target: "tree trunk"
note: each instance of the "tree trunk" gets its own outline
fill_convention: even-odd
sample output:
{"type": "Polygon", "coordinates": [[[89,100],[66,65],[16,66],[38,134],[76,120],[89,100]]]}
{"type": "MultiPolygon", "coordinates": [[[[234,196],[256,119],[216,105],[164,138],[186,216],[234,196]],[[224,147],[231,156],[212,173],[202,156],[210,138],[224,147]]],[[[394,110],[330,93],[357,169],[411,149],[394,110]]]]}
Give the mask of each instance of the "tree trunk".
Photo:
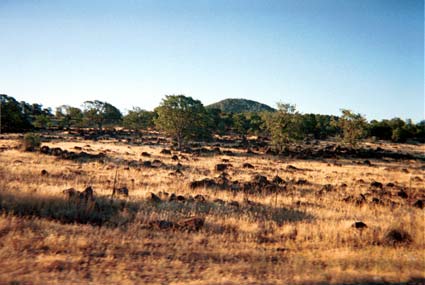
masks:
{"type": "Polygon", "coordinates": [[[177,137],[177,141],[178,147],[177,145],[179,152],[182,148],[182,137],[180,136],[177,137]]]}

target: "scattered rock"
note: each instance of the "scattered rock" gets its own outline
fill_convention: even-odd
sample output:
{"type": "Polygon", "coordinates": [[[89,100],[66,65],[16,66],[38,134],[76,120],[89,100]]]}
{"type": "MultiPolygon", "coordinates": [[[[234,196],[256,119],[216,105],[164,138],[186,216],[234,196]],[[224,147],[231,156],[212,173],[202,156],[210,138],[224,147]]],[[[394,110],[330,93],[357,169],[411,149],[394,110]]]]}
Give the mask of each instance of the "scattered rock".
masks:
{"type": "Polygon", "coordinates": [[[170,158],[175,161],[179,160],[179,159],[177,155],[174,155],[170,158]]]}
{"type": "Polygon", "coordinates": [[[142,151],[141,156],[146,157],[152,157],[150,156],[152,155],[147,152],[143,152],[142,151]]]}
{"type": "Polygon", "coordinates": [[[415,176],[413,179],[413,181],[418,182],[423,182],[423,179],[418,176],[415,176]]]}
{"type": "Polygon", "coordinates": [[[228,150],[224,150],[222,153],[229,156],[234,156],[234,153],[232,151],[228,150]]]}
{"type": "Polygon", "coordinates": [[[162,161],[157,159],[153,160],[151,164],[152,166],[159,167],[163,165],[162,161]]]}
{"type": "Polygon", "coordinates": [[[160,153],[163,154],[171,155],[171,150],[166,149],[162,149],[160,153]]]}
{"type": "Polygon", "coordinates": [[[177,200],[177,196],[173,193],[172,193],[169,198],[169,200],[170,202],[175,201],[177,200]]]}
{"type": "Polygon", "coordinates": [[[408,198],[408,195],[403,189],[401,190],[397,193],[398,196],[404,199],[408,198]]]}
{"type": "Polygon", "coordinates": [[[228,164],[218,164],[215,166],[215,170],[218,171],[222,171],[226,170],[229,166],[228,164]]]}
{"type": "Polygon", "coordinates": [[[298,168],[292,165],[288,165],[286,168],[286,170],[290,171],[294,171],[298,170],[298,168]]]}
{"type": "Polygon", "coordinates": [[[159,191],[157,197],[158,195],[161,199],[169,197],[169,193],[164,191],[159,191]]]}
{"type": "Polygon", "coordinates": [[[400,229],[392,229],[388,231],[384,237],[383,242],[384,244],[389,245],[395,246],[396,245],[408,244],[412,242],[412,238],[409,233],[404,230],[400,229]]]}
{"type": "Polygon", "coordinates": [[[192,181],[189,186],[190,186],[191,189],[200,188],[214,188],[218,186],[216,182],[212,179],[207,178],[197,181],[192,181]]]}
{"type": "Polygon", "coordinates": [[[252,164],[248,163],[243,163],[242,167],[244,168],[253,169],[254,169],[254,166],[252,164]]]}
{"type": "Polygon", "coordinates": [[[263,176],[259,174],[255,175],[252,179],[252,183],[256,184],[256,186],[263,187],[267,185],[268,185],[269,181],[268,181],[267,177],[263,176]]]}
{"type": "Polygon", "coordinates": [[[47,170],[43,169],[41,172],[41,175],[44,176],[48,175],[49,174],[47,170]]]}
{"type": "Polygon", "coordinates": [[[155,194],[153,193],[151,193],[151,195],[150,200],[155,203],[161,203],[162,201],[162,199],[155,194]]]}
{"type": "Polygon", "coordinates": [[[391,182],[390,182],[386,184],[386,187],[391,187],[389,188],[395,187],[395,184],[391,182]]]}
{"type": "Polygon", "coordinates": [[[278,184],[282,184],[284,181],[282,178],[277,175],[272,179],[272,181],[273,183],[278,184]]]}
{"type": "Polygon", "coordinates": [[[198,194],[194,197],[195,201],[200,202],[205,202],[206,200],[204,196],[200,194],[198,194]]]}
{"type": "Polygon", "coordinates": [[[177,169],[174,171],[169,173],[170,176],[184,176],[183,172],[179,169],[177,169]]]}
{"type": "Polygon", "coordinates": [[[322,186],[321,191],[330,192],[333,190],[333,186],[330,184],[326,184],[322,186]]]}
{"type": "Polygon", "coordinates": [[[375,181],[371,182],[370,186],[376,188],[382,189],[383,188],[383,184],[380,182],[375,181]]]}
{"type": "Polygon", "coordinates": [[[362,229],[367,228],[367,225],[363,222],[359,221],[354,223],[353,222],[352,227],[358,229],[362,229]]]}
{"type": "Polygon", "coordinates": [[[299,179],[294,183],[297,185],[309,185],[310,183],[305,179],[299,179]]]}
{"type": "Polygon", "coordinates": [[[214,200],[213,202],[220,205],[224,205],[226,203],[221,199],[217,199],[219,198],[215,199],[214,200]]]}
{"type": "Polygon", "coordinates": [[[50,148],[47,146],[43,146],[40,148],[40,152],[44,154],[50,154],[51,152],[50,148]]]}
{"type": "Polygon", "coordinates": [[[182,202],[186,201],[186,198],[184,196],[180,195],[179,194],[176,198],[177,201],[182,202]]]}
{"type": "Polygon", "coordinates": [[[51,154],[55,156],[61,156],[62,154],[62,149],[60,148],[54,148],[51,150],[51,154]]]}
{"type": "Polygon", "coordinates": [[[422,200],[417,200],[413,205],[413,207],[420,208],[418,209],[423,209],[424,207],[424,201],[422,200]]]}

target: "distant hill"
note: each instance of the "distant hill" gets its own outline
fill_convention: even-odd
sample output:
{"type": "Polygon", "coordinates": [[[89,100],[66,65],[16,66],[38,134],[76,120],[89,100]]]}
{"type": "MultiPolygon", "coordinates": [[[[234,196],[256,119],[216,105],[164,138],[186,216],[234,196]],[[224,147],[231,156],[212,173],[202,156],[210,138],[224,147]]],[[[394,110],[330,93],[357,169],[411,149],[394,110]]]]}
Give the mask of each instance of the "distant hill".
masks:
{"type": "Polygon", "coordinates": [[[254,101],[246,99],[226,99],[206,106],[206,108],[214,108],[219,109],[224,112],[232,113],[253,112],[269,111],[271,112],[276,110],[265,104],[264,104],[254,101]]]}

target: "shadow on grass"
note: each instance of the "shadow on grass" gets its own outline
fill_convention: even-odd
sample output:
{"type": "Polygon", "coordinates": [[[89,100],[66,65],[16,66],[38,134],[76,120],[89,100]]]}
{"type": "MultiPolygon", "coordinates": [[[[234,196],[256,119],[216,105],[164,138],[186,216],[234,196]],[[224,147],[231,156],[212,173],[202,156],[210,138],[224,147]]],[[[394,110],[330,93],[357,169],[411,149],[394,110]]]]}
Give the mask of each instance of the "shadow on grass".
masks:
{"type": "Polygon", "coordinates": [[[13,194],[0,192],[0,212],[22,217],[35,217],[48,219],[58,221],[64,223],[70,223],[89,224],[98,226],[107,225],[115,226],[126,219],[119,214],[125,205],[119,201],[111,201],[106,198],[98,198],[94,201],[87,201],[79,199],[70,200],[62,199],[58,197],[47,197],[25,194],[13,194]]]}
{"type": "MultiPolygon", "coordinates": [[[[229,202],[231,203],[217,203],[209,201],[200,202],[192,201],[194,202],[185,201],[187,202],[170,201],[172,202],[147,203],[151,209],[158,213],[181,216],[185,216],[193,214],[203,216],[208,215],[212,215],[224,217],[246,217],[254,222],[263,221],[273,221],[280,226],[287,222],[310,221],[315,218],[311,215],[299,210],[281,207],[273,207],[257,203],[250,205],[243,203],[229,202]]],[[[143,212],[148,209],[146,204],[142,209],[143,212]]]]}
{"type": "Polygon", "coordinates": [[[246,217],[254,222],[261,221],[273,221],[280,225],[286,222],[292,222],[313,220],[313,216],[298,210],[279,207],[273,207],[260,204],[250,205],[233,202],[229,203],[222,202],[218,203],[207,201],[199,202],[187,200],[183,202],[176,201],[155,203],[149,200],[130,201],[126,200],[112,200],[108,197],[96,197],[94,201],[87,201],[83,199],[67,199],[59,197],[42,196],[18,193],[14,194],[2,191],[0,195],[0,212],[21,217],[36,217],[66,223],[88,224],[98,226],[118,227],[134,221],[138,215],[141,223],[148,221],[152,214],[171,220],[176,220],[193,216],[203,216],[212,215],[222,217],[246,217]]]}

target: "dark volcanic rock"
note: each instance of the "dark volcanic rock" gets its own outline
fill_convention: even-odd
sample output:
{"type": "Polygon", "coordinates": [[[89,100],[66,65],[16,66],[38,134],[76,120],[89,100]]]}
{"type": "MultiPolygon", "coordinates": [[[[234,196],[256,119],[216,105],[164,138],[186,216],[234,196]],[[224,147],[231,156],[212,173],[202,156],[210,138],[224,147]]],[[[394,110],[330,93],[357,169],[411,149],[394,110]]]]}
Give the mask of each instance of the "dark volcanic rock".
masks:
{"type": "Polygon", "coordinates": [[[253,169],[254,169],[254,166],[252,164],[248,163],[243,163],[242,167],[244,168],[253,169]]]}
{"type": "Polygon", "coordinates": [[[229,166],[228,164],[218,164],[215,166],[215,170],[218,171],[222,171],[226,170],[229,166]]]}
{"type": "Polygon", "coordinates": [[[155,203],[161,203],[162,201],[162,199],[155,194],[153,193],[151,193],[151,195],[150,200],[155,203]]]}
{"type": "Polygon", "coordinates": [[[207,178],[200,180],[196,181],[192,181],[189,186],[190,186],[191,189],[200,188],[211,188],[218,187],[218,184],[212,179],[207,178]]]}
{"type": "Polygon", "coordinates": [[[422,200],[418,200],[412,205],[417,208],[422,209],[424,208],[424,201],[422,200]]]}
{"type": "Polygon", "coordinates": [[[359,221],[354,223],[353,222],[352,227],[353,227],[357,229],[360,229],[367,228],[367,225],[363,222],[359,221]]]}
{"type": "Polygon", "coordinates": [[[371,182],[370,186],[373,187],[382,189],[383,188],[383,184],[380,182],[375,181],[371,182]]]}
{"type": "Polygon", "coordinates": [[[277,175],[272,179],[272,181],[273,183],[278,184],[282,184],[284,181],[282,178],[277,175]]]}
{"type": "Polygon", "coordinates": [[[171,155],[171,150],[166,149],[162,149],[160,153],[163,154],[171,155]]]}
{"type": "Polygon", "coordinates": [[[397,194],[398,196],[404,199],[408,198],[408,194],[403,190],[400,190],[397,194]]]}

